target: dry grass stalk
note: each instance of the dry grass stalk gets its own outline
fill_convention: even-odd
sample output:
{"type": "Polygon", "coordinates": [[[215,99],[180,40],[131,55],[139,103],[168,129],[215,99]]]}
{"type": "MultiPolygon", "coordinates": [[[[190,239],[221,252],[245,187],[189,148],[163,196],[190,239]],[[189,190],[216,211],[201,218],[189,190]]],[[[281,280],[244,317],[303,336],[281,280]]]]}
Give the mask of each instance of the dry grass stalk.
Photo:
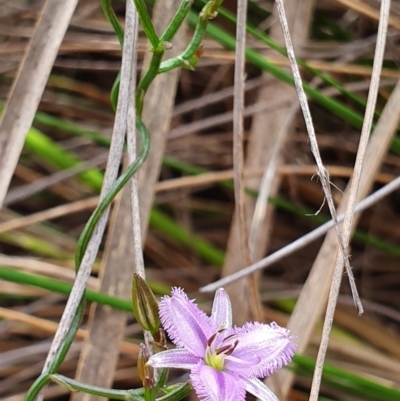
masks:
{"type": "MultiPolygon", "coordinates": [[[[348,191],[346,191],[347,199],[342,228],[344,247],[348,247],[351,234],[354,229],[353,222],[354,211],[357,200],[366,153],[375,110],[380,78],[380,74],[383,62],[390,9],[390,0],[382,0],[380,17],[378,29],[378,36],[376,50],[374,56],[374,61],[372,77],[360,140],[359,146],[352,179],[350,183],[348,191]]],[[[339,247],[330,290],[327,309],[324,322],[323,335],[320,345],[314,373],[310,395],[310,401],[317,401],[322,377],[322,372],[329,341],[330,332],[333,324],[333,319],[340,288],[344,264],[347,257],[342,247],[339,247]]],[[[361,314],[363,309],[359,300],[353,299],[361,314]]],[[[353,297],[355,294],[352,286],[353,297]]]]}
{"type": "MultiPolygon", "coordinates": [[[[127,36],[123,52],[121,71],[121,84],[119,94],[119,100],[116,112],[113,135],[110,149],[109,156],[100,198],[101,200],[111,187],[117,176],[121,158],[127,123],[127,114],[130,91],[129,85],[132,66],[132,57],[135,44],[132,36],[127,36]]],[[[45,363],[44,370],[49,366],[56,351],[62,342],[74,317],[82,296],[103,235],[109,212],[109,207],[99,221],[86,249],[85,253],[72,290],[62,317],[51,348],[45,363]]],[[[129,31],[127,35],[132,35],[129,31]]]]}
{"type": "MultiPolygon", "coordinates": [[[[108,237],[108,251],[100,273],[101,281],[101,291],[118,297],[128,298],[131,290],[131,280],[135,268],[144,275],[143,259],[141,247],[140,228],[140,222],[136,221],[136,225],[132,224],[131,211],[133,207],[130,196],[131,192],[128,185],[123,191],[113,216],[113,224],[108,237]],[[132,245],[132,226],[136,226],[139,231],[139,239],[134,229],[134,243],[139,245],[139,253],[132,245]]],[[[106,306],[93,304],[91,308],[89,322],[89,334],[82,350],[77,372],[76,379],[84,383],[107,388],[112,386],[119,354],[119,344],[123,337],[127,314],[123,312],[117,312],[106,306]]],[[[136,123],[134,105],[134,95],[136,84],[136,49],[138,25],[137,13],[132,2],[128,0],[126,8],[124,47],[129,46],[129,54],[130,74],[125,76],[126,82],[120,84],[128,88],[128,94],[125,114],[128,142],[129,163],[133,163],[136,156],[136,149],[132,149],[132,124],[133,128],[133,136],[136,136],[136,123]]],[[[72,393],[71,400],[90,401],[100,400],[101,397],[83,393],[72,393]]]]}
{"type": "Polygon", "coordinates": [[[22,150],[26,134],[31,125],[50,73],[60,45],[63,39],[78,0],[48,0],[44,6],[30,43],[20,67],[2,117],[0,123],[0,209],[3,204],[10,182],[22,150]]]}

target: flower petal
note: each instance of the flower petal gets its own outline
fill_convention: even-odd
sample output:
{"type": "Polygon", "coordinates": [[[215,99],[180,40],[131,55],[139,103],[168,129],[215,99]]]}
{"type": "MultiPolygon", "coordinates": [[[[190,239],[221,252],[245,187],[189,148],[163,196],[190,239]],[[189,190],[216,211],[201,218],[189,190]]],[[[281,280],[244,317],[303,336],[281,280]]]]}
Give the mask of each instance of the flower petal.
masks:
{"type": "Polygon", "coordinates": [[[199,358],[194,355],[190,352],[185,349],[179,348],[165,351],[152,355],[148,360],[147,364],[155,368],[170,368],[187,369],[191,370],[199,362],[199,358]]]}
{"type": "Polygon", "coordinates": [[[270,325],[258,323],[247,323],[241,328],[234,328],[232,331],[236,333],[238,343],[231,355],[226,358],[226,370],[236,374],[247,378],[256,377],[264,377],[270,375],[290,362],[294,354],[296,346],[291,340],[290,331],[279,326],[275,323],[271,323],[270,325]]]}
{"type": "Polygon", "coordinates": [[[240,378],[215,369],[201,362],[193,368],[190,376],[192,385],[196,392],[196,393],[200,400],[207,401],[245,401],[245,390],[244,386],[245,384],[240,378]]]}
{"type": "Polygon", "coordinates": [[[242,379],[245,383],[245,390],[252,394],[257,398],[264,401],[279,401],[275,394],[260,380],[258,379],[242,379]]]}
{"type": "Polygon", "coordinates": [[[221,288],[217,290],[215,295],[212,310],[211,317],[218,329],[222,324],[226,330],[232,327],[232,309],[229,297],[227,293],[221,288]]]}
{"type": "Polygon", "coordinates": [[[207,344],[207,341],[216,330],[214,322],[201,310],[197,306],[193,301],[189,299],[184,291],[179,288],[173,288],[171,297],[166,296],[162,298],[159,305],[160,317],[164,327],[170,337],[175,344],[180,347],[184,347],[198,357],[204,357],[207,344]]]}

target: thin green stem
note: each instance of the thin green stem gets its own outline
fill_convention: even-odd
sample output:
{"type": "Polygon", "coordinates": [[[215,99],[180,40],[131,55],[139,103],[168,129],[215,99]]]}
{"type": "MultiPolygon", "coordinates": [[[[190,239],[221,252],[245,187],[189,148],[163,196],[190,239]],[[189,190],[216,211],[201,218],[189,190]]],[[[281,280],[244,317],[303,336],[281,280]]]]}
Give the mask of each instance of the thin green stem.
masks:
{"type": "MultiPolygon", "coordinates": [[[[124,39],[124,31],[116,16],[111,4],[111,0],[101,0],[101,6],[104,14],[112,26],[115,33],[119,41],[122,50],[124,39]]],[[[118,101],[118,97],[120,82],[120,71],[112,87],[110,97],[112,106],[115,112],[118,101]]]]}
{"type": "Polygon", "coordinates": [[[104,14],[112,26],[117,37],[119,41],[121,48],[123,47],[124,37],[124,32],[122,26],[121,26],[113,9],[111,4],[111,0],[101,0],[101,6],[104,14]]]}
{"type": "Polygon", "coordinates": [[[131,397],[134,395],[136,396],[140,396],[144,393],[143,389],[131,390],[121,390],[107,389],[96,386],[88,385],[69,378],[65,376],[57,374],[53,374],[49,376],[52,381],[66,388],[71,391],[76,392],[83,392],[106,398],[117,400],[126,400],[128,392],[131,397]]]}
{"type": "Polygon", "coordinates": [[[174,17],[169,25],[163,34],[160,38],[161,42],[170,42],[174,37],[187,15],[193,3],[193,0],[183,0],[178,9],[174,17]]]}
{"type": "Polygon", "coordinates": [[[38,395],[42,388],[48,384],[50,380],[49,376],[46,372],[46,374],[41,374],[35,381],[29,389],[26,394],[24,398],[24,401],[34,401],[38,395]]]}
{"type": "Polygon", "coordinates": [[[136,108],[137,118],[141,118],[143,110],[144,100],[145,95],[150,85],[153,81],[157,75],[160,66],[164,51],[160,51],[154,53],[150,62],[149,68],[143,76],[140,81],[137,88],[136,97],[136,108]]]}
{"type": "Polygon", "coordinates": [[[152,51],[157,52],[160,50],[160,40],[156,33],[146,6],[143,0],[133,0],[137,11],[138,12],[140,21],[143,27],[144,32],[152,47],[152,51]]]}
{"type": "Polygon", "coordinates": [[[191,386],[190,382],[187,382],[182,384],[171,386],[167,389],[167,394],[163,396],[156,399],[156,401],[178,401],[183,399],[189,395],[192,390],[192,386],[191,386]]]}
{"type": "Polygon", "coordinates": [[[153,387],[151,388],[145,388],[143,397],[145,401],[155,401],[155,388],[153,387]]]}
{"type": "Polygon", "coordinates": [[[63,361],[72,343],[77,332],[84,313],[85,307],[85,300],[86,299],[82,298],[76,312],[74,317],[63,342],[62,342],[46,372],[46,373],[50,374],[55,373],[63,361]]]}
{"type": "Polygon", "coordinates": [[[88,221],[78,241],[75,258],[75,265],[76,271],[78,270],[82,260],[89,241],[98,221],[104,212],[118,193],[138,170],[145,160],[148,154],[150,146],[150,138],[146,127],[140,119],[137,119],[136,124],[137,129],[141,136],[142,146],[137,158],[118,179],[107,193],[95,210],[88,221]]]}
{"type": "Polygon", "coordinates": [[[161,64],[157,74],[164,73],[179,67],[185,68],[193,70],[198,60],[198,52],[205,34],[209,20],[214,18],[217,14],[216,10],[223,1],[210,0],[203,8],[197,20],[193,36],[190,42],[184,51],[176,57],[165,61],[161,64]]]}

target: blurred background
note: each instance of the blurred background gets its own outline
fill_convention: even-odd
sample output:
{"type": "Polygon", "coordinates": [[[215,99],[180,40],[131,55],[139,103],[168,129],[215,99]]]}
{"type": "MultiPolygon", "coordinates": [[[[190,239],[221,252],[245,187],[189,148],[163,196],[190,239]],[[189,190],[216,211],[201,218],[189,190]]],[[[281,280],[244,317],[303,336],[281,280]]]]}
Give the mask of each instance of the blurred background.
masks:
{"type": "MultiPolygon", "coordinates": [[[[7,401],[20,400],[41,371],[74,278],[74,253],[80,233],[98,202],[114,120],[109,93],[121,66],[121,51],[117,37],[102,12],[99,0],[79,0],[55,61],[0,214],[0,398],[7,401]]],[[[212,23],[203,44],[203,53],[194,72],[182,68],[158,77],[145,99],[144,119],[151,136],[151,155],[139,174],[140,208],[146,274],[152,289],[159,296],[170,292],[170,286],[181,286],[208,312],[213,294],[200,293],[198,289],[249,264],[241,257],[233,189],[233,118],[235,23],[236,1],[231,0],[212,23]]],[[[248,1],[248,22],[244,125],[245,169],[243,183],[246,189],[245,206],[252,263],[282,248],[329,220],[329,213],[314,162],[286,56],[279,51],[283,41],[273,0],[248,1]],[[253,215],[262,177],[267,168],[272,174],[265,216],[256,220],[253,215]]],[[[361,214],[350,248],[351,264],[365,312],[358,318],[344,273],[327,360],[328,367],[321,390],[321,400],[400,400],[400,194],[397,190],[361,214]]],[[[380,2],[373,0],[285,1],[289,26],[307,92],[322,159],[330,175],[334,200],[339,205],[353,170],[369,86],[376,42],[380,2]]],[[[100,251],[89,280],[85,319],[59,373],[89,383],[98,381],[117,388],[133,388],[141,385],[136,370],[138,345],[143,335],[129,310],[132,251],[129,241],[129,202],[123,193],[115,202],[100,251]],[[110,307],[104,298],[95,296],[100,291],[126,301],[110,307]]],[[[241,280],[227,287],[232,299],[237,325],[254,318],[255,287],[265,322],[273,321],[289,326],[301,344],[300,352],[306,358],[298,361],[277,380],[285,384],[281,399],[307,401],[331,277],[331,257],[337,253],[328,235],[283,258],[257,274],[255,281],[241,280]],[[299,294],[306,302],[292,315],[299,294]],[[306,284],[312,270],[314,281],[306,284]]],[[[4,106],[44,4],[42,0],[0,1],[0,111],[4,106]]],[[[376,123],[400,77],[399,58],[400,3],[393,0],[375,118],[376,123]]],[[[365,164],[377,163],[376,173],[367,177],[367,193],[377,190],[397,177],[400,171],[400,139],[396,128],[375,155],[372,150],[365,164]]],[[[189,43],[203,1],[195,0],[188,19],[164,56],[177,55],[189,43]]],[[[147,1],[157,32],[161,33],[179,5],[179,1],[147,1]]],[[[140,30],[138,45],[138,76],[148,64],[149,53],[147,39],[140,30]]],[[[71,397],[68,391],[52,383],[46,393],[46,399],[63,400],[71,397]]],[[[120,22],[124,23],[125,1],[111,2],[120,22]]]]}

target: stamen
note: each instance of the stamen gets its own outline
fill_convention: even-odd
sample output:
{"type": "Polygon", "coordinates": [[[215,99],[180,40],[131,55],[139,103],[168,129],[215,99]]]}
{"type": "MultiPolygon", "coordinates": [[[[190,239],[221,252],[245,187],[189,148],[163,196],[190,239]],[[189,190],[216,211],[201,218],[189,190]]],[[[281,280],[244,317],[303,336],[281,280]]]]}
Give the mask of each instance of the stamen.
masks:
{"type": "Polygon", "coordinates": [[[207,341],[208,348],[209,346],[210,348],[212,344],[218,334],[218,331],[212,335],[207,341]]]}
{"type": "Polygon", "coordinates": [[[232,345],[230,350],[229,350],[224,354],[227,356],[231,355],[239,343],[239,342],[240,341],[236,340],[233,345],[232,345]]]}
{"type": "Polygon", "coordinates": [[[234,333],[224,338],[223,342],[224,340],[224,342],[231,339],[238,336],[237,335],[237,334],[234,333]]]}
{"type": "Polygon", "coordinates": [[[225,324],[226,325],[223,321],[218,327],[217,332],[217,333],[221,333],[226,330],[225,324]]]}
{"type": "Polygon", "coordinates": [[[217,355],[219,355],[223,353],[225,353],[225,351],[227,351],[231,349],[232,345],[227,345],[225,346],[220,348],[215,351],[217,355]]]}

